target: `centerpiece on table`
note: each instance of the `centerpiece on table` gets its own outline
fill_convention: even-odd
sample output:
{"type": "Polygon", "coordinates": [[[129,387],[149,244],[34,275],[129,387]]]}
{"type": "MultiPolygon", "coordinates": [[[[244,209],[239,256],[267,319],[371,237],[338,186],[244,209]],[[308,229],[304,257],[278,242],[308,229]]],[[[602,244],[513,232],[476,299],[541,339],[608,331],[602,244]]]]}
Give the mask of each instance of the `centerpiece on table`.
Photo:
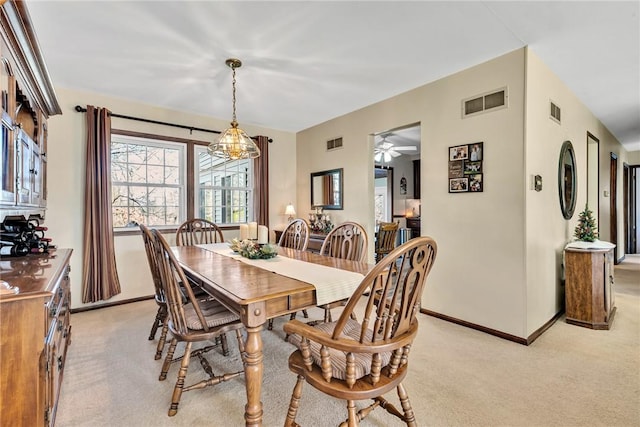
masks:
{"type": "Polygon", "coordinates": [[[263,244],[253,240],[247,239],[242,240],[236,239],[232,239],[230,243],[230,247],[234,252],[238,253],[242,256],[251,259],[269,259],[275,257],[278,252],[277,246],[266,243],[263,244]]]}

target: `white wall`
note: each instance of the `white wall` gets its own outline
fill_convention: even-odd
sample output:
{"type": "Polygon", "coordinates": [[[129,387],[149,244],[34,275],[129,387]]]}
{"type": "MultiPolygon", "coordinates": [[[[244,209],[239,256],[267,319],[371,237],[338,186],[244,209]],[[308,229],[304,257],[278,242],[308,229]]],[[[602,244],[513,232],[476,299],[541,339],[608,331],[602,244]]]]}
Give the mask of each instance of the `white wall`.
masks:
{"type": "MultiPolygon", "coordinates": [[[[91,105],[109,108],[114,113],[210,129],[222,130],[228,126],[228,119],[216,119],[194,114],[181,113],[125,100],[89,93],[56,88],[63,115],[51,117],[49,121],[48,188],[48,207],[46,215],[46,223],[49,228],[48,233],[59,247],[73,248],[74,252],[71,263],[72,308],[81,307],[83,220],[85,157],[85,115],[74,111],[76,105],[91,105]]],[[[293,179],[296,167],[294,162],[296,147],[294,134],[265,128],[247,126],[240,123],[241,127],[251,135],[263,134],[275,140],[270,146],[270,228],[286,223],[284,208],[290,202],[296,203],[295,183],[293,179]]],[[[154,294],[141,236],[115,236],[116,259],[122,292],[107,302],[119,301],[154,294]]],[[[112,118],[112,128],[205,141],[210,141],[216,134],[195,132],[190,136],[188,130],[121,119],[112,118]]],[[[173,243],[173,236],[167,235],[168,240],[173,243]]]]}
{"type": "MultiPolygon", "coordinates": [[[[608,187],[609,147],[620,146],[610,133],[549,68],[531,50],[527,50],[526,171],[529,184],[524,190],[526,195],[526,222],[527,292],[527,334],[531,333],[564,307],[563,273],[562,268],[564,246],[574,239],[573,235],[579,214],[585,207],[587,200],[587,131],[600,140],[600,194],[608,187]],[[575,211],[571,220],[565,220],[560,209],[558,189],[558,165],[561,146],[567,140],[572,142],[576,154],[577,196],[575,211]],[[550,99],[561,108],[561,124],[549,118],[549,105],[550,99]],[[534,191],[530,184],[532,176],[538,174],[543,177],[543,188],[541,192],[534,191]],[[604,167],[607,172],[602,174],[604,167]],[[604,174],[607,179],[603,182],[604,174]]],[[[607,229],[600,228],[601,239],[606,240],[608,236],[609,210],[600,199],[600,226],[606,225],[607,229]]],[[[598,208],[590,205],[591,210],[598,208]]]]}
{"type": "MultiPolygon", "coordinates": [[[[312,171],[340,167],[345,167],[345,209],[337,213],[338,219],[362,222],[373,236],[372,208],[369,204],[373,191],[372,172],[372,133],[410,123],[421,123],[421,170],[422,234],[434,237],[438,243],[438,257],[423,298],[423,308],[518,337],[527,338],[557,314],[563,306],[562,271],[562,248],[571,239],[577,216],[586,202],[586,131],[600,139],[600,194],[609,187],[609,152],[619,154],[618,197],[621,201],[622,166],[628,155],[611,134],[537,57],[523,48],[437,81],[310,128],[298,133],[298,201],[309,199],[308,176],[312,171]],[[447,159],[449,146],[484,141],[484,192],[448,194],[447,159]],[[557,184],[559,150],[564,140],[573,140],[578,166],[578,199],[573,220],[565,221],[560,211],[557,184]],[[508,108],[462,119],[461,100],[507,86],[508,90],[508,108]],[[342,135],[345,148],[341,153],[325,153],[324,140],[342,135]],[[549,98],[562,107],[562,127],[549,119],[549,98]],[[543,175],[543,191],[535,192],[531,186],[531,177],[536,174],[543,175]]],[[[603,240],[608,237],[609,198],[599,200],[603,240]]],[[[621,245],[624,238],[621,227],[618,233],[621,245]]],[[[622,224],[622,212],[619,208],[619,228],[622,224]]]]}
{"type": "Polygon", "coordinates": [[[424,308],[518,336],[524,336],[525,325],[524,224],[524,164],[523,141],[524,115],[524,50],[519,50],[478,66],[327,122],[298,133],[298,200],[303,203],[309,199],[309,174],[314,171],[339,167],[345,167],[345,210],[335,212],[341,221],[350,220],[361,222],[372,236],[374,227],[371,202],[373,191],[373,147],[371,134],[382,129],[390,129],[413,123],[421,123],[421,170],[422,234],[434,237],[439,244],[438,257],[423,299],[424,308]],[[483,193],[448,194],[448,146],[484,141],[485,188],[483,193]],[[461,100],[505,86],[509,87],[509,108],[465,119],[461,119],[461,100]],[[337,135],[343,137],[344,149],[337,152],[324,152],[324,141],[337,135]]]}

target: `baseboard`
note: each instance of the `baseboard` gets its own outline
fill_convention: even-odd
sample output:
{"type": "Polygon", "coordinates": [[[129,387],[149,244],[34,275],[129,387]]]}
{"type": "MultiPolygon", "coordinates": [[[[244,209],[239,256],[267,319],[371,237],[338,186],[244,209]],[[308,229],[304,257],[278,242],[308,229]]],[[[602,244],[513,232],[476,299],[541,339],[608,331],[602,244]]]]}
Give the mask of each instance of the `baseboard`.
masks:
{"type": "Polygon", "coordinates": [[[112,302],[103,304],[99,304],[95,305],[72,309],[71,308],[70,313],[78,313],[98,309],[116,306],[131,303],[137,302],[145,300],[154,299],[154,295],[149,295],[151,296],[146,296],[129,299],[112,302]]]}
{"type": "Polygon", "coordinates": [[[528,346],[532,343],[545,331],[555,323],[562,314],[562,312],[557,313],[555,316],[535,331],[528,337],[526,339],[493,329],[469,322],[449,316],[422,308],[420,312],[424,314],[467,327],[504,339],[528,346]]]}

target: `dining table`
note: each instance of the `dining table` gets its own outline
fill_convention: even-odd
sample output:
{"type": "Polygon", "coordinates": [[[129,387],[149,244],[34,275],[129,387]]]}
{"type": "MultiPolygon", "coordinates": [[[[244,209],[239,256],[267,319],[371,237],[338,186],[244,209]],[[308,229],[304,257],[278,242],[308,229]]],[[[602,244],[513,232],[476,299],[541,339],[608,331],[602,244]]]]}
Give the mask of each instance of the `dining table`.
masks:
{"type": "Polygon", "coordinates": [[[353,292],[373,266],[367,263],[346,260],[288,248],[278,247],[278,255],[270,259],[247,259],[233,252],[227,243],[172,247],[172,249],[185,274],[230,310],[238,314],[246,330],[246,336],[244,345],[245,357],[244,367],[247,399],[244,416],[246,426],[262,426],[263,406],[261,395],[264,366],[263,361],[263,344],[261,334],[264,325],[269,319],[350,297],[353,292]]]}

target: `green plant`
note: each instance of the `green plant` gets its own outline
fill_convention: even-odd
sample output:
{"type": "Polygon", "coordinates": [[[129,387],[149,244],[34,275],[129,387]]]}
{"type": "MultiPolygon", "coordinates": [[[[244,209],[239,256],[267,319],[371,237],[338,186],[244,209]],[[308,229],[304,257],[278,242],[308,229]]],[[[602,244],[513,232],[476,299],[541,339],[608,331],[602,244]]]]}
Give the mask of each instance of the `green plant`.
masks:
{"type": "Polygon", "coordinates": [[[583,241],[592,242],[598,239],[598,235],[597,226],[595,218],[593,217],[593,213],[588,207],[588,205],[585,205],[585,208],[579,215],[578,223],[574,231],[574,237],[579,240],[583,241]]]}

